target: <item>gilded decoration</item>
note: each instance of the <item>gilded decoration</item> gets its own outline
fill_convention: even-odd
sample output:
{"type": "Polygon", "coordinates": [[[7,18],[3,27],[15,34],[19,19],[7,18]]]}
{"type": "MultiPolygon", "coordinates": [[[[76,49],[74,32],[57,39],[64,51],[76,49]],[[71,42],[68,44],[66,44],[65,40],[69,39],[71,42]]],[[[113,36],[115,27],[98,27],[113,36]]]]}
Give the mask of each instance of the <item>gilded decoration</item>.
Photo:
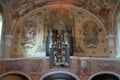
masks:
{"type": "Polygon", "coordinates": [[[50,5],[40,8],[38,8],[30,12],[26,15],[16,24],[14,32],[14,38],[12,48],[12,55],[19,55],[20,57],[29,56],[34,57],[32,56],[37,56],[37,57],[42,55],[45,54],[45,44],[47,33],[48,28],[51,27],[52,27],[58,30],[59,33],[65,28],[72,30],[73,44],[74,49],[73,49],[75,57],[76,56],[108,56],[107,48],[108,46],[107,39],[105,39],[106,35],[105,27],[99,19],[91,13],[81,8],[73,7],[75,6],[61,5],[50,5]]]}

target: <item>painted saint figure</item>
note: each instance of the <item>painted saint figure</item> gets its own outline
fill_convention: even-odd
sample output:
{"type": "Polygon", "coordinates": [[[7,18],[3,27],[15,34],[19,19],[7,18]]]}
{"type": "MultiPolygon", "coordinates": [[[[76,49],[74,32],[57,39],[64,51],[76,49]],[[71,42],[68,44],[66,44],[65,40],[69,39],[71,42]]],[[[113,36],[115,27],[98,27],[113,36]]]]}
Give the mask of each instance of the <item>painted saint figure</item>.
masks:
{"type": "Polygon", "coordinates": [[[88,47],[96,47],[97,46],[99,42],[98,37],[97,24],[95,22],[91,21],[88,21],[84,22],[82,27],[83,29],[84,40],[83,38],[84,45],[86,45],[88,47]]]}

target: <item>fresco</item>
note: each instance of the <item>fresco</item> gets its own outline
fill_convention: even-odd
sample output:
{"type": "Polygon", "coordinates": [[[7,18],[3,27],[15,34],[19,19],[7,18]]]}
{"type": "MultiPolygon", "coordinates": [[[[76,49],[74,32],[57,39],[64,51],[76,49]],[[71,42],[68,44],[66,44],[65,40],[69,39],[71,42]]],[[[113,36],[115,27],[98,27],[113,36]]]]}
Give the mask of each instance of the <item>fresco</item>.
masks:
{"type": "Polygon", "coordinates": [[[50,1],[48,0],[14,0],[10,1],[8,0],[9,6],[10,4],[11,12],[12,19],[16,20],[20,17],[25,15],[32,10],[33,10],[38,7],[40,7],[44,5],[50,1]]]}
{"type": "MultiPolygon", "coordinates": [[[[37,14],[32,14],[25,17],[21,20],[20,19],[20,23],[16,24],[17,28],[16,26],[14,33],[14,36],[12,51],[14,53],[10,54],[14,57],[16,57],[16,55],[19,57],[24,57],[27,53],[27,56],[32,55],[33,51],[34,53],[35,51],[38,47],[39,46],[43,45],[42,44],[43,38],[44,36],[42,31],[45,31],[43,30],[43,26],[42,15],[41,17],[42,13],[38,12],[37,14]]],[[[44,9],[41,11],[44,12],[44,9]]]]}
{"type": "Polygon", "coordinates": [[[73,12],[69,10],[69,7],[68,9],[62,8],[52,8],[52,10],[51,8],[49,12],[48,10],[48,12],[44,14],[44,20],[45,34],[46,34],[49,27],[53,27],[55,29],[59,29],[58,32],[59,34],[63,29],[67,28],[71,30],[73,29],[73,33],[72,31],[73,34],[71,35],[74,35],[74,30],[75,22],[75,18],[73,12]]]}
{"type": "Polygon", "coordinates": [[[26,50],[27,49],[26,53],[27,52],[30,51],[35,44],[36,40],[35,38],[36,38],[37,25],[36,22],[35,22],[32,20],[27,20],[29,21],[25,21],[22,26],[21,33],[21,43],[22,47],[26,50]]]}
{"type": "Polygon", "coordinates": [[[82,27],[83,29],[83,33],[84,37],[83,42],[86,46],[88,48],[94,48],[98,45],[99,41],[98,36],[97,24],[95,22],[91,21],[88,21],[84,22],[82,27]]]}
{"type": "Polygon", "coordinates": [[[47,31],[49,27],[52,27],[56,29],[57,29],[60,33],[62,29],[67,28],[71,29],[72,31],[73,43],[74,51],[74,55],[77,56],[108,56],[108,44],[106,39],[105,38],[106,34],[105,29],[102,23],[102,22],[99,21],[99,19],[84,9],[66,5],[49,5],[51,6],[47,6],[40,8],[38,8],[30,12],[25,16],[16,24],[14,32],[14,38],[12,48],[12,56],[14,55],[18,56],[22,55],[25,56],[29,56],[34,57],[32,56],[37,56],[37,57],[42,55],[45,54],[45,49],[46,41],[47,31]]]}
{"type": "Polygon", "coordinates": [[[108,17],[110,17],[110,16],[113,11],[113,8],[114,10],[116,3],[120,0],[63,0],[65,1],[61,0],[56,0],[58,1],[54,0],[19,0],[21,1],[17,0],[11,0],[13,1],[5,0],[8,2],[11,14],[11,16],[13,20],[17,20],[21,17],[25,15],[29,12],[35,9],[46,5],[47,4],[59,4],[54,2],[60,1],[59,2],[68,3],[66,2],[70,3],[75,6],[80,7],[89,11],[96,15],[97,17],[103,21],[103,23],[107,25],[107,23],[106,22],[108,17]]]}

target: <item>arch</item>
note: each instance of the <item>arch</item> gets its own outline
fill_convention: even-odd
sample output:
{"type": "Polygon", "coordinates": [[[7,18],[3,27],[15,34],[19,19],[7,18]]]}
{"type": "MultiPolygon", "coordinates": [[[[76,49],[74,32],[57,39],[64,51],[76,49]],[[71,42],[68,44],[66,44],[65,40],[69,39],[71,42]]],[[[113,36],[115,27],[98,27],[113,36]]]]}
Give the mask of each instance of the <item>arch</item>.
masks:
{"type": "Polygon", "coordinates": [[[93,78],[97,76],[106,74],[115,76],[116,78],[120,79],[120,75],[114,72],[108,71],[102,71],[100,72],[94,73],[94,74],[90,76],[88,80],[92,80],[93,78]]]}
{"type": "MultiPolygon", "coordinates": [[[[14,33],[17,26],[18,25],[27,17],[29,17],[29,15],[31,15],[37,12],[40,12],[40,10],[43,10],[48,8],[49,9],[55,7],[68,7],[76,9],[81,11],[90,15],[97,20],[100,25],[101,25],[105,32],[105,33],[107,37],[107,33],[105,28],[103,24],[99,19],[98,17],[97,17],[92,13],[82,8],[79,8],[75,6],[71,5],[67,5],[61,4],[62,5],[58,4],[54,5],[56,4],[52,5],[50,5],[44,6],[40,8],[37,8],[29,12],[24,16],[18,20],[16,24],[14,26],[13,30],[11,31],[12,33],[10,34],[13,34],[14,33]]],[[[44,11],[45,12],[40,14],[42,14],[46,13],[48,11],[46,10],[44,11]]]]}
{"type": "Polygon", "coordinates": [[[114,31],[115,36],[116,35],[117,27],[116,29],[117,23],[117,18],[120,12],[120,0],[117,4],[115,10],[114,8],[113,16],[113,20],[112,18],[113,22],[112,20],[113,24],[113,27],[112,27],[114,31]],[[114,28],[114,26],[115,26],[115,27],[114,28]]]}
{"type": "Polygon", "coordinates": [[[10,11],[10,8],[8,2],[5,0],[0,0],[0,5],[2,6],[3,10],[2,14],[3,18],[3,22],[4,26],[3,24],[4,28],[3,31],[4,29],[4,34],[11,34],[11,29],[12,29],[11,25],[12,25],[11,15],[9,11],[10,11]]]}
{"type": "Polygon", "coordinates": [[[31,80],[30,76],[29,76],[26,74],[22,72],[14,71],[10,71],[12,72],[3,73],[5,74],[0,75],[0,80],[4,77],[7,76],[12,75],[16,75],[21,77],[21,76],[25,78],[25,79],[26,80],[26,79],[31,80]]]}
{"type": "Polygon", "coordinates": [[[113,26],[116,26],[116,19],[120,12],[120,0],[116,5],[116,6],[113,13],[113,20],[112,23],[113,21],[113,26]]]}
{"type": "Polygon", "coordinates": [[[39,79],[41,80],[45,80],[48,76],[48,78],[52,76],[56,76],[52,78],[52,79],[57,78],[58,80],[59,77],[63,78],[62,77],[66,78],[68,76],[72,78],[72,80],[80,80],[75,74],[65,71],[53,71],[55,72],[50,72],[44,75],[39,79]],[[56,75],[56,74],[57,74],[58,75],[56,75]],[[64,75],[64,76],[63,77],[63,75],[64,75]],[[60,75],[60,76],[59,76],[59,75],[60,75]]]}

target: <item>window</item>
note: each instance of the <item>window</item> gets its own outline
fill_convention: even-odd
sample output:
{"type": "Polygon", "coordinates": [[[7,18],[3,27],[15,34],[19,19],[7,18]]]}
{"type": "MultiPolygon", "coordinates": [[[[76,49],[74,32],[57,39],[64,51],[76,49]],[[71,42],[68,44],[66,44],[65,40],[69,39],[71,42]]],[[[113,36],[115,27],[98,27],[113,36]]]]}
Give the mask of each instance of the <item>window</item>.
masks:
{"type": "Polygon", "coordinates": [[[3,22],[1,14],[0,17],[0,57],[2,57],[2,42],[1,38],[2,34],[2,24],[3,22]]]}
{"type": "Polygon", "coordinates": [[[2,16],[0,14],[0,40],[1,42],[1,38],[2,26],[2,21],[3,23],[2,18],[2,16]]]}
{"type": "Polygon", "coordinates": [[[116,49],[117,53],[117,57],[120,57],[120,12],[117,18],[117,44],[116,42],[117,46],[117,51],[116,49]]]}

